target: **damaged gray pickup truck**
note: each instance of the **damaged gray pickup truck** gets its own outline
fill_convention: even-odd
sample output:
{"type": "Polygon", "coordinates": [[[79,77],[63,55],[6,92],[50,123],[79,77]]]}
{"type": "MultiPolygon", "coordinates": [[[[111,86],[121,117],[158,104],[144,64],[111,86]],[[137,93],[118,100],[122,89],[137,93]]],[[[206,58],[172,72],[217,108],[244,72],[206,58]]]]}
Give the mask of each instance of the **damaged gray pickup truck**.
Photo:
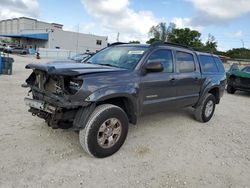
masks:
{"type": "Polygon", "coordinates": [[[95,157],[101,158],[109,156],[116,152],[123,144],[127,136],[129,123],[136,124],[138,117],[142,115],[174,108],[193,107],[195,118],[201,122],[206,122],[210,120],[214,113],[215,105],[219,103],[224,91],[226,83],[226,78],[224,68],[219,58],[212,54],[197,52],[189,48],[183,46],[170,43],[158,43],[150,45],[134,44],[121,44],[117,43],[110,46],[102,50],[83,63],[59,62],[52,62],[45,64],[28,64],[25,68],[33,70],[23,87],[29,87],[31,95],[25,99],[25,103],[30,107],[29,112],[45,120],[50,127],[68,129],[79,131],[79,139],[82,146],[86,152],[95,157]]]}

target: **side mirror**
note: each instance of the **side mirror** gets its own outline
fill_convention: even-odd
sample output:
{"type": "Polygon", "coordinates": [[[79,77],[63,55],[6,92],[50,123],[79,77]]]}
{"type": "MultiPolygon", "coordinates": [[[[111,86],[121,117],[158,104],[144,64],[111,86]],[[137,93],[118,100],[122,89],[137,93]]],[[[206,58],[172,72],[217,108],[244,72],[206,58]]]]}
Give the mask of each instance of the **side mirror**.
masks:
{"type": "Polygon", "coordinates": [[[146,64],[145,68],[147,72],[161,72],[165,69],[164,68],[161,62],[151,62],[147,64],[146,64]]]}

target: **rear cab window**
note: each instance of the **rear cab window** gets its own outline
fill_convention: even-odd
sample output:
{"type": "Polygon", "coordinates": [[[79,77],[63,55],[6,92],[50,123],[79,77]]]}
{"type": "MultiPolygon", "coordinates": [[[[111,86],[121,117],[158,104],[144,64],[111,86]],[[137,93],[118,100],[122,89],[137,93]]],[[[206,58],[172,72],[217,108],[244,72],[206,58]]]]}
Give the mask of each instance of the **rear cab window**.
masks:
{"type": "Polygon", "coordinates": [[[177,51],[176,54],[176,62],[179,68],[179,72],[181,73],[185,73],[194,72],[196,71],[195,63],[193,54],[185,52],[177,51]]]}
{"type": "Polygon", "coordinates": [[[218,68],[214,59],[213,56],[209,55],[199,55],[200,63],[202,72],[215,73],[219,72],[218,68]]]}
{"type": "Polygon", "coordinates": [[[199,58],[201,69],[201,71],[205,73],[217,73],[221,72],[219,73],[225,72],[224,67],[222,62],[219,58],[219,57],[211,55],[205,55],[201,54],[200,53],[199,58]]]}
{"type": "Polygon", "coordinates": [[[220,58],[218,57],[214,57],[214,60],[218,68],[220,73],[225,73],[225,69],[223,64],[220,58]]]}

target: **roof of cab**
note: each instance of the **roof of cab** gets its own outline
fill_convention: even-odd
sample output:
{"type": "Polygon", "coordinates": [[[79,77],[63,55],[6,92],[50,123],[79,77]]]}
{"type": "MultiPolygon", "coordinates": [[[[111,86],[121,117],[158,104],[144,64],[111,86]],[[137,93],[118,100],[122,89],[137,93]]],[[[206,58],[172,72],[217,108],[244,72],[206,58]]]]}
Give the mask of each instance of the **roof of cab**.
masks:
{"type": "Polygon", "coordinates": [[[204,52],[196,51],[194,52],[198,55],[204,55],[211,56],[218,57],[218,55],[210,53],[204,52]]]}
{"type": "Polygon", "coordinates": [[[218,57],[218,55],[206,52],[196,51],[190,47],[188,47],[184,45],[173,43],[167,43],[169,42],[164,43],[158,42],[151,44],[140,44],[126,43],[116,42],[118,43],[114,43],[109,46],[120,46],[137,47],[142,47],[146,48],[160,46],[168,46],[174,48],[179,48],[189,50],[194,52],[198,55],[204,55],[218,57]]]}
{"type": "Polygon", "coordinates": [[[122,46],[135,47],[143,47],[147,48],[151,45],[147,44],[137,44],[129,43],[126,43],[122,44],[116,44],[112,45],[114,44],[110,45],[111,47],[114,46],[122,46]]]}

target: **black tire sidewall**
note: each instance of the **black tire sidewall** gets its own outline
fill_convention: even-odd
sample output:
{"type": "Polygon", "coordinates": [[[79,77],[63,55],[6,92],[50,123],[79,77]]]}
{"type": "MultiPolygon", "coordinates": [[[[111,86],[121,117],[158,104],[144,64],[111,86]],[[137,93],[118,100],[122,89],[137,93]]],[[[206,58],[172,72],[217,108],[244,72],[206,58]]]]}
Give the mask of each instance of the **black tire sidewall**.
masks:
{"type": "Polygon", "coordinates": [[[229,85],[227,85],[227,92],[230,94],[234,94],[236,90],[236,89],[232,87],[234,86],[229,85]]]}
{"type": "Polygon", "coordinates": [[[209,95],[205,100],[203,104],[202,113],[202,118],[203,122],[207,122],[211,119],[213,115],[215,110],[216,102],[215,97],[213,95],[209,95]],[[209,117],[206,117],[205,112],[207,103],[209,102],[207,101],[211,101],[209,100],[213,101],[213,110],[209,117]]]}
{"type": "Polygon", "coordinates": [[[92,124],[90,129],[89,132],[87,140],[88,145],[88,149],[91,154],[96,157],[101,158],[109,156],[118,151],[123,144],[127,136],[128,130],[128,119],[124,111],[118,108],[113,107],[115,108],[110,108],[106,110],[105,110],[98,116],[96,118],[92,124]],[[98,144],[97,139],[97,134],[99,129],[103,122],[110,118],[116,118],[121,122],[122,130],[120,137],[116,144],[110,148],[103,148],[98,144]]]}

